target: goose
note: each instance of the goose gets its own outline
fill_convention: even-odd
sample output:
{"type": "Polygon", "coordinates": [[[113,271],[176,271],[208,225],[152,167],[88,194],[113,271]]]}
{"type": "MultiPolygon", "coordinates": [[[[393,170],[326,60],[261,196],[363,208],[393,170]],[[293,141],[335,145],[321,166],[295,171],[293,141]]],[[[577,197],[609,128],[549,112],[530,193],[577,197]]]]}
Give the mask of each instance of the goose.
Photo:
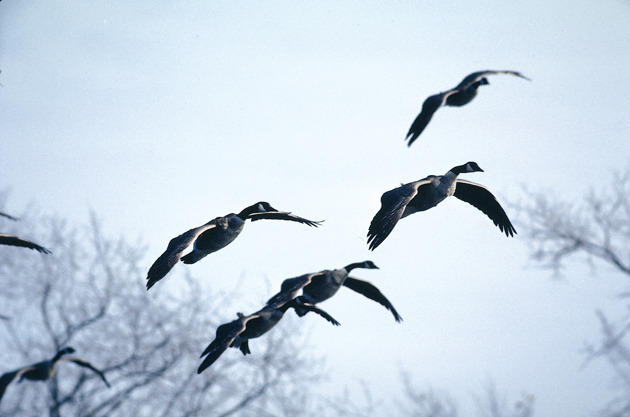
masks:
{"type": "Polygon", "coordinates": [[[407,144],[409,147],[415,141],[427,126],[436,111],[443,105],[460,107],[469,103],[476,97],[479,86],[484,85],[489,85],[489,81],[485,76],[497,74],[507,74],[519,77],[531,81],[529,78],[516,71],[506,70],[485,70],[472,73],[465,77],[457,86],[453,88],[428,97],[423,103],[421,111],[412,124],[406,136],[407,144]]]}
{"type": "Polygon", "coordinates": [[[476,162],[471,162],[453,167],[444,175],[438,176],[430,175],[423,179],[402,185],[386,192],[381,197],[381,207],[372,220],[367,234],[368,238],[369,249],[373,250],[381,244],[391,232],[400,219],[419,211],[427,210],[435,206],[451,195],[472,205],[487,215],[501,231],[509,237],[517,233],[505,212],[492,193],[483,186],[466,180],[456,179],[460,173],[483,172],[476,162]]]}
{"type": "Polygon", "coordinates": [[[0,378],[0,401],[7,387],[15,378],[19,378],[18,383],[25,379],[36,381],[44,381],[52,377],[56,372],[58,363],[62,361],[70,361],[80,366],[88,368],[97,374],[109,389],[110,385],[105,377],[104,373],[88,362],[75,357],[68,357],[64,355],[75,353],[75,349],[71,347],[65,347],[57,352],[51,359],[43,361],[9,372],[3,374],[0,378]]]}
{"type": "MultiPolygon", "coordinates": [[[[214,363],[229,347],[238,348],[244,356],[251,353],[248,343],[249,340],[259,337],[267,332],[277,324],[289,308],[296,308],[299,304],[294,300],[289,300],[265,305],[262,309],[252,314],[246,316],[241,313],[237,313],[237,319],[228,323],[222,325],[217,328],[215,338],[206,348],[200,356],[205,358],[196,372],[199,374],[214,363]]],[[[300,304],[299,307],[305,310],[314,312],[336,326],[340,326],[340,323],[324,311],[310,304],[300,304]]]]}
{"type": "Polygon", "coordinates": [[[187,264],[193,264],[207,255],[225,247],[233,241],[242,231],[246,220],[256,221],[265,219],[272,220],[284,220],[296,222],[315,227],[320,225],[322,221],[313,221],[294,215],[289,212],[284,212],[274,209],[269,203],[261,201],[245,208],[237,214],[232,213],[216,218],[201,226],[192,229],[170,240],[167,248],[164,253],[157,258],[148,271],[146,286],[148,290],[168,273],[179,260],[187,264]],[[182,257],[182,253],[193,243],[193,250],[188,254],[182,257]]]}
{"type": "Polygon", "coordinates": [[[36,250],[41,253],[48,254],[52,253],[51,251],[33,242],[8,234],[0,233],[0,245],[8,245],[12,246],[23,247],[36,250]]]}
{"type": "Polygon", "coordinates": [[[337,293],[341,286],[345,286],[382,305],[391,312],[397,322],[401,322],[402,318],[388,299],[381,293],[379,289],[369,282],[348,276],[355,268],[379,269],[371,260],[353,263],[339,269],[322,271],[284,280],[281,286],[281,291],[272,297],[267,303],[271,304],[295,299],[298,304],[294,309],[298,316],[303,316],[308,312],[300,307],[302,303],[312,305],[325,301],[337,293]]]}

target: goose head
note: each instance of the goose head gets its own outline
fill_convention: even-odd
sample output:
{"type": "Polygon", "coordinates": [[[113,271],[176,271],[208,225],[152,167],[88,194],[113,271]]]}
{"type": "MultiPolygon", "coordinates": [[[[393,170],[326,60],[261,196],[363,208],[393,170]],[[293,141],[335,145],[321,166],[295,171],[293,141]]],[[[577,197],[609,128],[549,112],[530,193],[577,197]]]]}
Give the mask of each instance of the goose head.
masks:
{"type": "Polygon", "coordinates": [[[71,354],[75,353],[75,349],[73,347],[67,346],[69,347],[62,348],[59,352],[60,355],[64,355],[71,354]]]}
{"type": "Polygon", "coordinates": [[[471,161],[464,164],[457,166],[453,167],[450,171],[452,173],[456,175],[458,175],[464,173],[479,172],[483,172],[483,168],[482,170],[477,163],[473,161],[471,161]]]}
{"type": "Polygon", "coordinates": [[[488,85],[490,84],[487,78],[486,77],[482,77],[479,81],[480,85],[488,85]]]}
{"type": "Polygon", "coordinates": [[[465,164],[465,171],[463,172],[484,172],[483,169],[481,169],[477,163],[473,161],[471,161],[465,164]]]}
{"type": "Polygon", "coordinates": [[[255,211],[253,212],[260,213],[261,213],[273,211],[273,212],[278,211],[269,204],[270,203],[262,201],[258,202],[250,207],[255,207],[255,211]]]}
{"type": "Polygon", "coordinates": [[[379,267],[374,264],[371,260],[367,260],[361,263],[363,264],[359,267],[366,269],[379,269],[379,267]]]}
{"type": "Polygon", "coordinates": [[[269,203],[264,201],[260,201],[247,207],[241,211],[238,215],[241,219],[247,219],[251,214],[258,213],[275,212],[279,211],[272,207],[269,203]]]}
{"type": "Polygon", "coordinates": [[[372,261],[368,260],[365,261],[352,263],[344,267],[347,273],[350,273],[353,269],[357,268],[372,269],[379,269],[379,267],[375,265],[372,261]]]}

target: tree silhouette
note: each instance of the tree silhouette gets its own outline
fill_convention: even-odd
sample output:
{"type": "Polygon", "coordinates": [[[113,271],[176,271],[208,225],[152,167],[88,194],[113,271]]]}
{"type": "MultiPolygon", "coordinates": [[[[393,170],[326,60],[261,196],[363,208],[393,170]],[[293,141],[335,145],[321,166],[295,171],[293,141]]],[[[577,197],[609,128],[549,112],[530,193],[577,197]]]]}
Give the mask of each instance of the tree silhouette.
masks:
{"type": "MultiPolygon", "coordinates": [[[[627,283],[630,276],[630,168],[624,172],[615,174],[606,185],[588,193],[580,204],[558,200],[541,193],[529,193],[529,204],[520,208],[524,218],[522,227],[531,246],[531,257],[545,267],[557,273],[569,262],[586,262],[594,268],[602,267],[627,283]]],[[[602,311],[596,312],[601,328],[601,339],[598,343],[588,346],[586,353],[589,359],[605,358],[614,371],[618,381],[619,395],[597,415],[609,417],[630,416],[630,288],[619,296],[627,307],[625,316],[611,319],[602,311]]]]}
{"type": "MultiPolygon", "coordinates": [[[[226,355],[202,376],[196,374],[200,353],[214,335],[217,325],[234,316],[230,294],[209,294],[201,290],[193,279],[186,275],[177,294],[158,292],[148,295],[143,284],[147,266],[142,263],[144,248],[123,238],[111,239],[104,235],[94,214],[87,226],[76,227],[57,217],[26,216],[30,221],[20,223],[20,229],[33,228],[55,249],[53,255],[44,256],[17,248],[2,247],[0,251],[0,302],[2,313],[11,320],[0,320],[0,373],[50,357],[60,348],[69,345],[104,371],[112,386],[109,390],[94,374],[76,366],[62,365],[48,382],[13,382],[7,389],[0,405],[0,416],[170,416],[282,415],[298,408],[310,383],[320,377],[321,361],[299,349],[305,340],[297,319],[284,321],[256,344],[256,354],[244,359],[241,355],[226,355]]],[[[7,220],[2,226],[10,231],[11,226],[7,220]]]]}

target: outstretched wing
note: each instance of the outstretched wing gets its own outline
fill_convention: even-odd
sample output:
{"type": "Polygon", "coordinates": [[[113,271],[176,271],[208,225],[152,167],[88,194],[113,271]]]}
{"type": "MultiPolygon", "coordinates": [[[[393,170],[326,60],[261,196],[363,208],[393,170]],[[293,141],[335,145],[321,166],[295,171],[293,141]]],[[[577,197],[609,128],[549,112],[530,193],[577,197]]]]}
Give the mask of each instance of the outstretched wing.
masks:
{"type": "Polygon", "coordinates": [[[512,236],[517,233],[504,210],[491,192],[481,185],[469,181],[457,179],[454,196],[472,205],[487,215],[494,223],[503,232],[508,236],[512,236]]]}
{"type": "Polygon", "coordinates": [[[201,357],[206,356],[196,372],[199,374],[214,363],[221,355],[232,343],[237,336],[245,330],[247,321],[252,318],[257,317],[256,315],[250,315],[222,325],[217,328],[215,338],[206,348],[201,355],[201,357]]]}
{"type": "Polygon", "coordinates": [[[15,217],[10,215],[3,212],[0,212],[0,216],[7,218],[11,220],[16,221],[19,219],[15,217]]]}
{"type": "Polygon", "coordinates": [[[33,249],[41,253],[50,254],[51,251],[37,244],[27,240],[22,239],[18,237],[7,234],[0,234],[0,244],[13,246],[22,247],[33,249]]]}
{"type": "Polygon", "coordinates": [[[213,220],[204,225],[196,228],[191,229],[175,238],[171,239],[164,253],[160,255],[150,268],[147,275],[147,290],[151,288],[155,283],[163,278],[173,267],[180,259],[184,250],[189,247],[192,243],[200,234],[209,229],[216,227],[216,222],[213,220]]]}
{"type": "Polygon", "coordinates": [[[330,315],[325,311],[309,303],[299,303],[300,307],[308,311],[314,312],[315,313],[319,315],[331,323],[336,326],[339,326],[340,324],[335,318],[330,315]]]}
{"type": "Polygon", "coordinates": [[[347,277],[343,285],[382,305],[392,313],[396,321],[401,322],[402,318],[388,299],[381,293],[379,289],[369,282],[350,277],[347,277]]]}
{"type": "Polygon", "coordinates": [[[429,182],[428,180],[423,180],[412,183],[405,184],[395,189],[388,191],[381,196],[381,207],[372,220],[367,234],[368,238],[369,249],[373,250],[381,244],[391,232],[396,224],[402,216],[407,205],[416,195],[420,186],[429,182]]]}
{"type": "Polygon", "coordinates": [[[459,90],[464,89],[468,87],[475,82],[486,76],[491,75],[502,74],[506,74],[516,76],[530,81],[532,80],[517,71],[507,70],[484,70],[482,71],[474,72],[465,77],[458,85],[455,89],[459,90]]]}
{"type": "Polygon", "coordinates": [[[256,221],[265,219],[274,220],[281,220],[292,221],[304,224],[315,227],[319,226],[323,221],[314,221],[304,218],[295,215],[289,212],[275,211],[267,211],[269,212],[253,213],[248,216],[251,221],[256,221]]]}
{"type": "Polygon", "coordinates": [[[5,373],[1,376],[0,377],[0,402],[8,385],[15,379],[18,374],[23,369],[19,369],[17,370],[5,373]]]}
{"type": "Polygon", "coordinates": [[[423,102],[422,109],[412,124],[406,136],[407,144],[409,147],[416,140],[426,127],[432,118],[434,113],[446,102],[447,97],[456,91],[449,90],[441,93],[430,96],[423,102]]]}
{"type": "Polygon", "coordinates": [[[73,357],[64,357],[59,360],[62,361],[67,361],[72,362],[78,365],[89,369],[98,375],[109,389],[111,387],[105,376],[103,372],[95,367],[90,363],[86,361],[79,358],[73,357]]]}
{"type": "Polygon", "coordinates": [[[299,292],[312,281],[315,276],[326,275],[323,273],[319,272],[317,273],[307,274],[297,277],[284,280],[281,286],[281,290],[267,301],[267,305],[278,308],[296,298],[299,292]]]}

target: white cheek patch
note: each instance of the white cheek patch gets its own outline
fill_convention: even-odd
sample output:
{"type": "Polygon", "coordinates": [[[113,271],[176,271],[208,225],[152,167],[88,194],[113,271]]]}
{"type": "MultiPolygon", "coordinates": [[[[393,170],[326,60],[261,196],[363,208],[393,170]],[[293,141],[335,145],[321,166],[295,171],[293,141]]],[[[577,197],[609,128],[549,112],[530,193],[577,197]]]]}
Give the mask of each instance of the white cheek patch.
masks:
{"type": "Polygon", "coordinates": [[[259,203],[258,206],[258,210],[262,212],[266,211],[265,210],[265,209],[262,204],[263,203],[259,203]]]}
{"type": "Polygon", "coordinates": [[[470,164],[471,163],[467,163],[466,166],[467,173],[468,172],[472,172],[473,170],[473,169],[470,164]]]}

